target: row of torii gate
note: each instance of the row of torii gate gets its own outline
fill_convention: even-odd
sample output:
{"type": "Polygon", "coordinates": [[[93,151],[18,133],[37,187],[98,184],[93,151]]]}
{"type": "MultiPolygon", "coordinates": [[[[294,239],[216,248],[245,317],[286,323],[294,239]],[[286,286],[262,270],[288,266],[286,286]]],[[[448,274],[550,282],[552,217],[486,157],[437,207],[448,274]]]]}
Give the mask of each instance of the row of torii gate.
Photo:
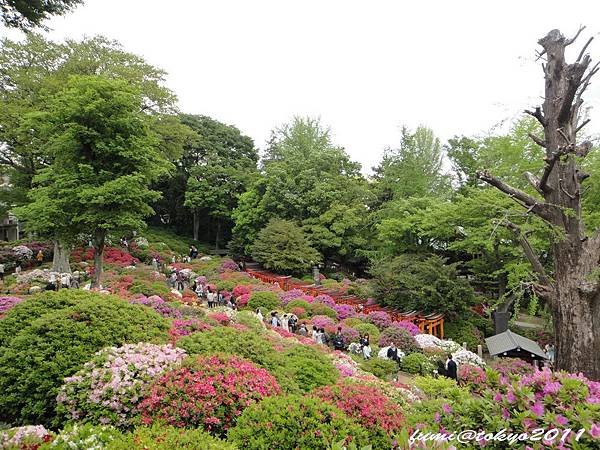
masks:
{"type": "Polygon", "coordinates": [[[253,268],[246,268],[246,272],[251,276],[263,282],[271,284],[277,284],[282,290],[287,291],[295,289],[299,290],[309,295],[315,296],[323,294],[329,295],[338,304],[343,304],[354,306],[358,312],[367,314],[374,311],[381,311],[385,312],[391,316],[392,320],[397,321],[407,320],[418,326],[421,332],[431,334],[443,340],[444,332],[444,315],[439,313],[427,314],[417,311],[406,311],[402,312],[375,304],[367,305],[365,300],[355,296],[345,294],[339,291],[312,284],[304,283],[293,280],[291,276],[283,276],[259,269],[253,268]]]}

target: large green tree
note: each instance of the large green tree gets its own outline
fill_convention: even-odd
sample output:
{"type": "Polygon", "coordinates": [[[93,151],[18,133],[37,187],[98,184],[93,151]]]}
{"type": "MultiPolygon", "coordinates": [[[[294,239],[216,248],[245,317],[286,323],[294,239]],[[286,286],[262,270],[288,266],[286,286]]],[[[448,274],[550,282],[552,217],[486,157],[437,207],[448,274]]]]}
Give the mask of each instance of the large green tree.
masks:
{"type": "Polygon", "coordinates": [[[143,97],[139,89],[126,81],[97,76],[76,76],[69,79],[63,90],[49,97],[47,109],[31,117],[32,130],[45,144],[41,151],[52,159],[51,165],[40,170],[34,181],[40,184],[29,192],[31,203],[17,210],[18,214],[27,219],[33,229],[72,235],[79,232],[91,235],[95,251],[95,264],[94,285],[99,286],[101,279],[104,247],[107,234],[111,232],[136,230],[145,227],[144,218],[154,213],[149,203],[159,198],[160,193],[149,189],[149,184],[168,169],[168,162],[160,149],[159,138],[151,128],[152,119],[142,111],[143,97]],[[47,208],[52,214],[39,214],[47,208]]]}
{"type": "Polygon", "coordinates": [[[83,2],[83,0],[0,0],[0,16],[4,24],[9,27],[18,28],[22,30],[28,30],[42,25],[42,22],[51,16],[65,14],[83,2]]]}

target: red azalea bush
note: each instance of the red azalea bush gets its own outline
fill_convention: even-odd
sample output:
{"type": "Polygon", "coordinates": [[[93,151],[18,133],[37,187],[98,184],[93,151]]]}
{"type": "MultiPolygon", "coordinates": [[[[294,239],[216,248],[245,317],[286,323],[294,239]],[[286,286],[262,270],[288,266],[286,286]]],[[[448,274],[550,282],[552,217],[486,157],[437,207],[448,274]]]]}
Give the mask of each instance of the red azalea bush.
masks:
{"type": "Polygon", "coordinates": [[[400,430],[404,423],[404,419],[400,406],[392,401],[376,387],[371,385],[361,385],[347,382],[343,382],[332,386],[324,386],[314,391],[313,395],[320,399],[330,403],[344,411],[349,417],[354,419],[368,430],[373,440],[373,448],[391,448],[391,436],[400,430]]]}
{"type": "Polygon", "coordinates": [[[189,335],[193,333],[198,332],[205,331],[213,328],[208,324],[199,320],[199,319],[192,318],[190,319],[174,319],[171,327],[169,331],[170,342],[176,343],[181,337],[189,335]]]}
{"type": "Polygon", "coordinates": [[[235,356],[221,355],[206,356],[186,360],[183,367],[170,371],[158,379],[152,386],[150,395],[140,403],[141,419],[143,424],[150,424],[157,421],[163,421],[170,425],[181,427],[203,428],[216,435],[224,436],[229,428],[235,424],[236,419],[246,407],[269,396],[279,394],[281,390],[275,378],[264,369],[258,367],[246,360],[235,356]]]}
{"type": "Polygon", "coordinates": [[[220,325],[227,326],[230,322],[230,317],[226,314],[221,312],[218,312],[210,314],[206,317],[213,320],[216,322],[220,325]]]}
{"type": "Polygon", "coordinates": [[[240,308],[246,307],[248,303],[250,298],[250,294],[243,294],[238,298],[237,305],[240,308]]]}
{"type": "Polygon", "coordinates": [[[251,294],[251,287],[247,285],[238,285],[234,287],[233,291],[233,295],[236,299],[237,298],[243,295],[247,295],[251,294]]]}
{"type": "MultiPolygon", "coordinates": [[[[103,254],[103,259],[106,264],[116,265],[122,267],[131,266],[134,262],[139,263],[140,261],[136,258],[135,258],[130,254],[117,247],[105,247],[103,254]]],[[[75,249],[71,252],[71,260],[77,263],[84,261],[91,261],[94,259],[95,249],[92,247],[85,249],[80,247],[75,249]]]]}
{"type": "Polygon", "coordinates": [[[484,388],[487,381],[487,377],[485,372],[482,368],[468,364],[460,364],[458,371],[458,379],[463,383],[470,384],[475,388],[480,387],[484,388]]]}

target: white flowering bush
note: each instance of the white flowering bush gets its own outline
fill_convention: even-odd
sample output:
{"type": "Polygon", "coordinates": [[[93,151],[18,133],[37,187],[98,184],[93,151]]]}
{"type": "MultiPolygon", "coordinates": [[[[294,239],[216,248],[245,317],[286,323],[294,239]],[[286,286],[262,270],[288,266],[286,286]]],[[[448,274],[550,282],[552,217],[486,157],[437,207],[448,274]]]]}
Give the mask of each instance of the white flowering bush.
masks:
{"type": "Polygon", "coordinates": [[[0,448],[5,449],[16,448],[14,449],[27,448],[35,448],[45,441],[51,434],[43,425],[29,425],[10,429],[0,433],[0,448]]]}
{"type": "Polygon", "coordinates": [[[71,419],[80,421],[125,427],[130,427],[132,418],[136,416],[138,403],[143,399],[153,379],[172,368],[187,355],[184,350],[167,345],[157,345],[146,343],[126,344],[121,347],[108,347],[96,353],[91,361],[85,364],[83,368],[73,376],[66,378],[57,398],[57,411],[71,419]]]}
{"type": "Polygon", "coordinates": [[[453,360],[459,365],[465,364],[469,364],[474,366],[483,367],[487,364],[476,354],[470,351],[464,349],[460,349],[452,354],[453,360]]]}
{"type": "Polygon", "coordinates": [[[25,261],[31,260],[33,256],[33,251],[29,248],[23,245],[19,245],[14,247],[13,246],[12,250],[18,260],[25,261]]]}
{"type": "Polygon", "coordinates": [[[108,426],[94,426],[90,424],[74,424],[66,427],[55,437],[49,446],[50,448],[80,450],[100,450],[104,449],[114,440],[120,437],[121,433],[115,428],[108,426]]]}
{"type": "Polygon", "coordinates": [[[430,348],[434,349],[441,348],[441,343],[442,341],[438,338],[432,335],[428,334],[418,334],[414,336],[414,337],[418,345],[423,349],[430,348]]]}
{"type": "Polygon", "coordinates": [[[139,247],[140,247],[144,248],[149,246],[149,243],[147,239],[143,237],[137,237],[134,241],[135,244],[139,247]]]}
{"type": "Polygon", "coordinates": [[[351,353],[358,354],[362,353],[362,349],[360,344],[355,342],[353,342],[348,345],[348,352],[351,353]]]}
{"type": "Polygon", "coordinates": [[[446,352],[447,353],[453,353],[460,350],[462,347],[460,344],[451,340],[441,340],[440,343],[440,348],[446,352]]]}

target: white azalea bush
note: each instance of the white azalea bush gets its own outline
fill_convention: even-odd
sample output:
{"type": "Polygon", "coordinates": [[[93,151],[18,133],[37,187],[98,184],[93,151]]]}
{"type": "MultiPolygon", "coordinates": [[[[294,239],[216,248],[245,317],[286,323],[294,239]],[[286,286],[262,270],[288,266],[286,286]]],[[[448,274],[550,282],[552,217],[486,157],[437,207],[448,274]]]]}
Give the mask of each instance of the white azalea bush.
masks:
{"type": "Polygon", "coordinates": [[[452,354],[453,359],[458,365],[467,364],[479,367],[485,367],[485,363],[482,358],[481,358],[476,354],[470,351],[464,349],[460,349],[452,354]]]}
{"type": "Polygon", "coordinates": [[[121,436],[121,433],[115,428],[108,426],[94,426],[90,424],[74,424],[66,427],[51,441],[50,448],[80,450],[100,450],[104,449],[113,441],[121,436]]]}
{"type": "Polygon", "coordinates": [[[51,436],[51,432],[41,425],[28,425],[9,429],[6,431],[0,433],[0,449],[6,449],[36,448],[51,436]]]}
{"type": "Polygon", "coordinates": [[[158,345],[146,343],[139,343],[106,348],[96,353],[91,361],[85,364],[83,368],[73,376],[66,378],[57,398],[57,412],[67,417],[84,423],[88,422],[127,428],[132,424],[132,420],[137,414],[138,403],[144,398],[151,383],[155,378],[173,367],[186,357],[186,351],[167,345],[158,345]]]}
{"type": "Polygon", "coordinates": [[[33,251],[29,248],[23,245],[19,245],[14,247],[13,246],[12,250],[18,260],[23,261],[28,261],[32,259],[33,255],[33,251]]]}
{"type": "Polygon", "coordinates": [[[438,338],[432,335],[428,334],[418,334],[414,336],[414,337],[418,345],[423,349],[437,349],[441,348],[441,343],[442,341],[438,338]]]}
{"type": "Polygon", "coordinates": [[[453,353],[459,351],[462,347],[460,344],[451,340],[441,340],[440,343],[440,348],[446,352],[447,353],[453,353]]]}

